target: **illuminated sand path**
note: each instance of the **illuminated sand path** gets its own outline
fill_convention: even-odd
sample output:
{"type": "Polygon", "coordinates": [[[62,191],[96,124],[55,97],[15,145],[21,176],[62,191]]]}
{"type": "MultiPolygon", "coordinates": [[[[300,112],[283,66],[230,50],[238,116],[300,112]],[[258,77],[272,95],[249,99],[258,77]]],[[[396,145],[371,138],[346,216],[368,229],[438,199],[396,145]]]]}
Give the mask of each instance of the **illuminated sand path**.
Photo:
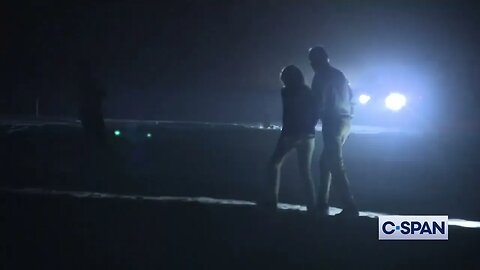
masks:
{"type": "MultiPolygon", "coordinates": [[[[79,191],[53,190],[38,188],[27,188],[23,189],[5,188],[0,188],[0,191],[13,194],[27,194],[53,196],[69,196],[77,198],[106,199],[139,200],[153,201],[170,202],[195,203],[205,204],[224,205],[251,206],[257,205],[256,203],[251,201],[228,199],[222,199],[207,197],[194,197],[172,196],[156,196],[130,195],[106,193],[79,191]]],[[[480,221],[475,221],[453,218],[449,218],[448,226],[455,226],[467,228],[480,228],[480,221]]],[[[306,207],[302,205],[279,203],[278,208],[282,210],[299,211],[306,211],[306,207]]],[[[366,211],[361,211],[360,216],[374,219],[380,216],[389,215],[385,213],[382,213],[366,211]]],[[[330,207],[328,214],[332,216],[339,213],[342,209],[334,207],[330,207]]]]}
{"type": "MultiPolygon", "coordinates": [[[[124,119],[107,119],[105,119],[107,126],[121,125],[124,128],[128,129],[135,126],[142,125],[154,127],[188,127],[192,128],[196,127],[217,128],[244,128],[251,129],[274,130],[280,130],[281,126],[280,123],[271,123],[271,127],[267,128],[263,127],[261,123],[220,123],[212,122],[190,121],[148,120],[124,119]]],[[[75,119],[43,120],[28,120],[0,119],[0,125],[6,125],[11,126],[6,133],[13,133],[17,131],[21,131],[34,126],[36,127],[49,125],[60,126],[67,126],[80,127],[80,121],[75,119]]],[[[364,125],[353,125],[351,131],[354,134],[370,134],[393,133],[398,133],[413,134],[422,133],[422,131],[411,129],[387,127],[364,125]]],[[[322,130],[320,122],[316,127],[317,132],[322,130]]]]}

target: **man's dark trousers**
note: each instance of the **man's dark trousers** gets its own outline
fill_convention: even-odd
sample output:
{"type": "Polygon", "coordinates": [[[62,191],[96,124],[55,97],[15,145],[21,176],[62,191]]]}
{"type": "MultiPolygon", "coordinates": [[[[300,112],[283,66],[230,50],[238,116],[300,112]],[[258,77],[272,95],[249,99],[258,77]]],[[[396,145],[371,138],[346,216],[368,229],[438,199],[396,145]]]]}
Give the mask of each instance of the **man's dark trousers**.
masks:
{"type": "Polygon", "coordinates": [[[318,204],[321,208],[328,207],[330,189],[330,185],[332,181],[341,197],[344,208],[349,209],[355,208],[355,206],[351,192],[348,177],[347,177],[342,154],[343,145],[348,137],[350,132],[351,124],[351,116],[342,116],[334,119],[326,119],[322,120],[322,132],[324,147],[320,159],[320,180],[317,199],[318,204]]]}

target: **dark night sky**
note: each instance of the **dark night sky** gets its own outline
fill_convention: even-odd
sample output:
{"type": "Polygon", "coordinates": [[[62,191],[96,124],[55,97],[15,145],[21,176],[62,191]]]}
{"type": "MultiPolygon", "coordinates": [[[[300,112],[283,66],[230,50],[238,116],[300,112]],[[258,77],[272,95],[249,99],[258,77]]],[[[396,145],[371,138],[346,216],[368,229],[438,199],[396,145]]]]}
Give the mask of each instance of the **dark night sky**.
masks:
{"type": "Polygon", "coordinates": [[[480,65],[479,41],[480,5],[463,1],[287,1],[217,0],[199,1],[180,0],[167,3],[149,1],[111,1],[77,4],[35,1],[30,3],[19,1],[3,4],[1,19],[2,88],[0,113],[32,113],[35,97],[41,98],[41,113],[52,115],[75,115],[75,63],[89,58],[94,66],[95,74],[107,90],[106,115],[112,117],[155,119],[230,121],[254,121],[268,118],[279,119],[279,87],[278,74],[282,66],[293,63],[299,65],[309,81],[312,75],[306,56],[307,48],[317,44],[325,45],[331,56],[332,63],[344,71],[354,88],[382,91],[393,85],[426,97],[432,119],[475,119],[478,112],[480,65]]]}

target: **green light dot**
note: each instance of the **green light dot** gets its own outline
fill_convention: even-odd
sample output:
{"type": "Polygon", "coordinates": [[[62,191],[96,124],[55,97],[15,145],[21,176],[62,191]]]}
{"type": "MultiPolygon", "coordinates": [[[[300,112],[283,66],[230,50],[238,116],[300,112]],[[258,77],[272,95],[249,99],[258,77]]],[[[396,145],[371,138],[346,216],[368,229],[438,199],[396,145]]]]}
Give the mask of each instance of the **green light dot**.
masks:
{"type": "Polygon", "coordinates": [[[115,130],[114,133],[115,136],[120,136],[121,135],[121,131],[119,130],[115,130]]]}
{"type": "Polygon", "coordinates": [[[152,134],[151,133],[147,133],[146,137],[147,136],[149,138],[153,137],[152,136],[152,134]]]}

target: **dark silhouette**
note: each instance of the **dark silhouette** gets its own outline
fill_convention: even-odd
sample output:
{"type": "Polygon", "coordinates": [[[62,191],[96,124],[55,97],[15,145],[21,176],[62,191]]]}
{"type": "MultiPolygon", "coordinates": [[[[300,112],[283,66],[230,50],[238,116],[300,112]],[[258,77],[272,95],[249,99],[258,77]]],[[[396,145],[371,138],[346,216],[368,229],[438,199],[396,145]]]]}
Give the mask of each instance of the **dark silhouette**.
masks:
{"type": "Polygon", "coordinates": [[[91,65],[88,63],[79,63],[79,80],[78,84],[79,98],[79,117],[85,132],[86,138],[89,143],[97,146],[105,144],[105,125],[103,115],[102,104],[105,97],[105,92],[98,81],[93,75],[91,65]]]}
{"type": "Polygon", "coordinates": [[[309,87],[305,85],[303,74],[296,66],[291,65],[284,68],[281,73],[281,80],[284,85],[281,91],[283,107],[283,122],[281,134],[276,146],[275,150],[268,164],[267,188],[268,192],[265,204],[269,207],[276,209],[280,183],[280,170],[285,156],[294,148],[297,150],[300,175],[308,194],[308,199],[307,206],[311,211],[315,205],[315,193],[314,184],[311,175],[311,164],[314,147],[315,133],[315,127],[317,120],[315,116],[314,105],[312,93],[309,87]]]}
{"type": "Polygon", "coordinates": [[[325,50],[321,47],[314,47],[309,50],[309,57],[311,65],[315,73],[312,83],[312,90],[316,104],[316,111],[317,115],[322,122],[322,131],[324,146],[320,160],[320,180],[317,200],[319,212],[323,215],[328,215],[328,205],[331,179],[338,190],[344,205],[344,209],[340,215],[347,215],[358,216],[358,211],[349,187],[349,181],[347,177],[343,160],[342,149],[350,131],[353,112],[352,93],[347,80],[342,72],[330,65],[328,56],[325,50]]]}

